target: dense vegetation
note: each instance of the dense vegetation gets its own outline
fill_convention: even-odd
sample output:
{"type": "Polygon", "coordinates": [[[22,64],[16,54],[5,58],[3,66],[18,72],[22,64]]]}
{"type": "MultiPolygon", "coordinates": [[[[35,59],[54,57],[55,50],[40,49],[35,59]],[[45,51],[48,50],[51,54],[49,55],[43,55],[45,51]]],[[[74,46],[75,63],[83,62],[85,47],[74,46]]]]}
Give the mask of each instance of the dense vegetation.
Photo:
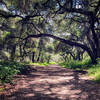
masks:
{"type": "Polygon", "coordinates": [[[22,64],[14,62],[5,61],[1,61],[0,64],[0,84],[6,85],[4,84],[7,83],[12,83],[12,79],[15,74],[16,76],[16,74],[21,72],[22,69],[24,69],[22,65],[22,64]]]}
{"type": "Polygon", "coordinates": [[[70,68],[90,68],[90,72],[89,73],[95,74],[97,80],[100,80],[100,76],[99,72],[100,68],[100,63],[99,65],[100,60],[98,60],[100,57],[100,0],[0,0],[0,84],[9,83],[13,82],[11,81],[13,77],[13,76],[21,72],[24,68],[25,64],[32,65],[32,64],[47,65],[52,62],[59,63],[64,66],[70,68]],[[94,64],[96,65],[91,65],[94,64]]]}

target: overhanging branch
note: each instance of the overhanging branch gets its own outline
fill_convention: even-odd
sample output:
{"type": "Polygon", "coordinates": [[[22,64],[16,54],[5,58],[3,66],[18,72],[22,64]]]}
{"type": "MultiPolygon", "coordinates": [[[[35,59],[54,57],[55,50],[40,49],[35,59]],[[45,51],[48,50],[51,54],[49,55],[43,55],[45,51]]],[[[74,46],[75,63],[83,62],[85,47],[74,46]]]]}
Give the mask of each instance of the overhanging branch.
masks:
{"type": "Polygon", "coordinates": [[[0,9],[0,17],[7,18],[14,18],[18,17],[24,19],[25,20],[26,19],[27,20],[31,18],[37,17],[38,16],[42,16],[40,14],[28,15],[15,14],[14,14],[10,12],[2,11],[0,9]]]}
{"type": "Polygon", "coordinates": [[[80,8],[76,9],[77,8],[68,8],[62,7],[61,11],[58,12],[58,14],[62,14],[66,12],[73,13],[79,13],[84,15],[89,16],[93,15],[93,12],[91,11],[87,11],[80,8]]]}
{"type": "Polygon", "coordinates": [[[61,38],[50,34],[39,34],[35,35],[30,35],[23,39],[25,40],[29,38],[34,38],[45,37],[49,37],[60,41],[71,46],[74,46],[79,47],[85,50],[86,51],[90,50],[89,49],[86,45],[72,41],[61,38]]]}

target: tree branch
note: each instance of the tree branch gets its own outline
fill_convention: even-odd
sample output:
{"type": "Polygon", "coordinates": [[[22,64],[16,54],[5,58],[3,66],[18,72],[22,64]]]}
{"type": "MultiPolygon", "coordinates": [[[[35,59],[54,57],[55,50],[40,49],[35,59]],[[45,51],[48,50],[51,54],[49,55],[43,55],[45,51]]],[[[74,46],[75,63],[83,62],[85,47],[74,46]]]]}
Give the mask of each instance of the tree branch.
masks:
{"type": "Polygon", "coordinates": [[[79,13],[84,15],[89,16],[93,15],[93,12],[91,11],[86,11],[80,8],[76,9],[77,8],[70,8],[72,9],[68,8],[62,7],[61,11],[57,12],[60,14],[64,14],[63,13],[67,12],[71,13],[69,12],[74,13],[79,13]]]}
{"type": "Polygon", "coordinates": [[[95,15],[97,14],[97,13],[100,9],[100,0],[99,0],[97,5],[94,11],[95,15]]]}
{"type": "Polygon", "coordinates": [[[0,26],[0,30],[4,31],[13,32],[11,33],[16,32],[16,29],[15,28],[11,28],[7,25],[6,24],[2,24],[2,26],[0,26]]]}
{"type": "Polygon", "coordinates": [[[27,20],[34,17],[41,16],[40,14],[28,15],[24,15],[26,16],[22,15],[14,14],[10,12],[2,11],[0,9],[0,17],[9,18],[11,17],[14,18],[18,17],[24,19],[25,20],[26,19],[27,20]]]}
{"type": "Polygon", "coordinates": [[[31,37],[35,38],[44,37],[48,37],[53,38],[62,42],[71,46],[74,46],[79,47],[85,50],[86,51],[90,50],[89,49],[86,45],[72,41],[61,38],[50,34],[39,34],[35,35],[30,35],[23,39],[25,40],[29,38],[33,38],[31,37]]]}

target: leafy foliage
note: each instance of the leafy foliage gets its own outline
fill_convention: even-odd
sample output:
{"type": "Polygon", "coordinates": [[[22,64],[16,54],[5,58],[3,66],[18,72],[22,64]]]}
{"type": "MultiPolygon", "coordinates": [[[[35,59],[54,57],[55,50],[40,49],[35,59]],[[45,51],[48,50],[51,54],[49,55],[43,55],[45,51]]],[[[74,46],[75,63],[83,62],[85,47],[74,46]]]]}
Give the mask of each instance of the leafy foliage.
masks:
{"type": "Polygon", "coordinates": [[[91,59],[87,57],[87,58],[82,61],[75,60],[77,61],[72,60],[69,62],[60,63],[60,65],[66,68],[70,68],[75,69],[80,68],[78,69],[83,68],[88,68],[91,63],[91,59]]]}
{"type": "MultiPolygon", "coordinates": [[[[62,63],[62,65],[66,67],[75,69],[77,68],[88,67],[92,60],[93,63],[97,63],[96,59],[100,57],[100,38],[99,40],[100,34],[100,10],[99,12],[100,6],[100,0],[1,0],[0,3],[0,7],[4,9],[0,9],[0,51],[2,55],[0,58],[15,61],[13,60],[22,61],[20,62],[25,61],[40,62],[40,65],[47,65],[51,60],[54,49],[55,48],[56,48],[55,52],[59,51],[58,53],[62,52],[61,56],[62,56],[65,61],[68,60],[71,62],[62,63]],[[59,40],[62,43],[54,43],[54,47],[50,43],[52,40],[47,39],[46,36],[59,40]],[[89,59],[85,59],[82,61],[77,61],[83,59],[83,56],[86,51],[89,56],[90,56],[91,60],[89,59]],[[5,58],[6,54],[5,56],[2,52],[4,51],[11,56],[5,58]],[[36,38],[43,37],[39,40],[33,39],[36,38]],[[81,47],[82,51],[78,49],[81,47]],[[72,60],[73,57],[75,61],[72,60]],[[46,45],[49,44],[51,45],[46,45]],[[66,44],[67,46],[64,45],[66,44]]],[[[6,83],[11,81],[13,76],[18,73],[20,73],[23,69],[22,64],[21,64],[14,62],[5,62],[5,61],[0,63],[1,79],[1,83],[6,83]]]]}
{"type": "Polygon", "coordinates": [[[92,76],[92,78],[95,82],[100,83],[100,59],[99,62],[97,65],[90,65],[88,69],[88,74],[91,78],[92,76]]]}
{"type": "Polygon", "coordinates": [[[16,74],[22,72],[20,71],[24,69],[24,68],[22,64],[16,62],[2,61],[0,63],[0,84],[11,83],[12,83],[13,76],[16,75],[16,74]]]}

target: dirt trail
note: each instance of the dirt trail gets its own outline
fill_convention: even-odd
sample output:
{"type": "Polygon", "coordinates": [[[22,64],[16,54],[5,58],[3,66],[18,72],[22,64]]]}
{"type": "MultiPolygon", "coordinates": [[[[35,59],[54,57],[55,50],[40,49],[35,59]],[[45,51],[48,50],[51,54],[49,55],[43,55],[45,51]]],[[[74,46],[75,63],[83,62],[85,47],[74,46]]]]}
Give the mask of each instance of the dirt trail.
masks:
{"type": "Polygon", "coordinates": [[[47,67],[35,67],[36,70],[35,71],[31,69],[33,71],[27,75],[20,75],[16,76],[15,80],[15,84],[12,88],[8,88],[8,89],[0,98],[0,100],[100,100],[100,84],[97,84],[91,81],[86,77],[84,77],[83,72],[80,72],[74,71],[70,69],[61,68],[60,66],[56,65],[51,65],[47,67]]]}

